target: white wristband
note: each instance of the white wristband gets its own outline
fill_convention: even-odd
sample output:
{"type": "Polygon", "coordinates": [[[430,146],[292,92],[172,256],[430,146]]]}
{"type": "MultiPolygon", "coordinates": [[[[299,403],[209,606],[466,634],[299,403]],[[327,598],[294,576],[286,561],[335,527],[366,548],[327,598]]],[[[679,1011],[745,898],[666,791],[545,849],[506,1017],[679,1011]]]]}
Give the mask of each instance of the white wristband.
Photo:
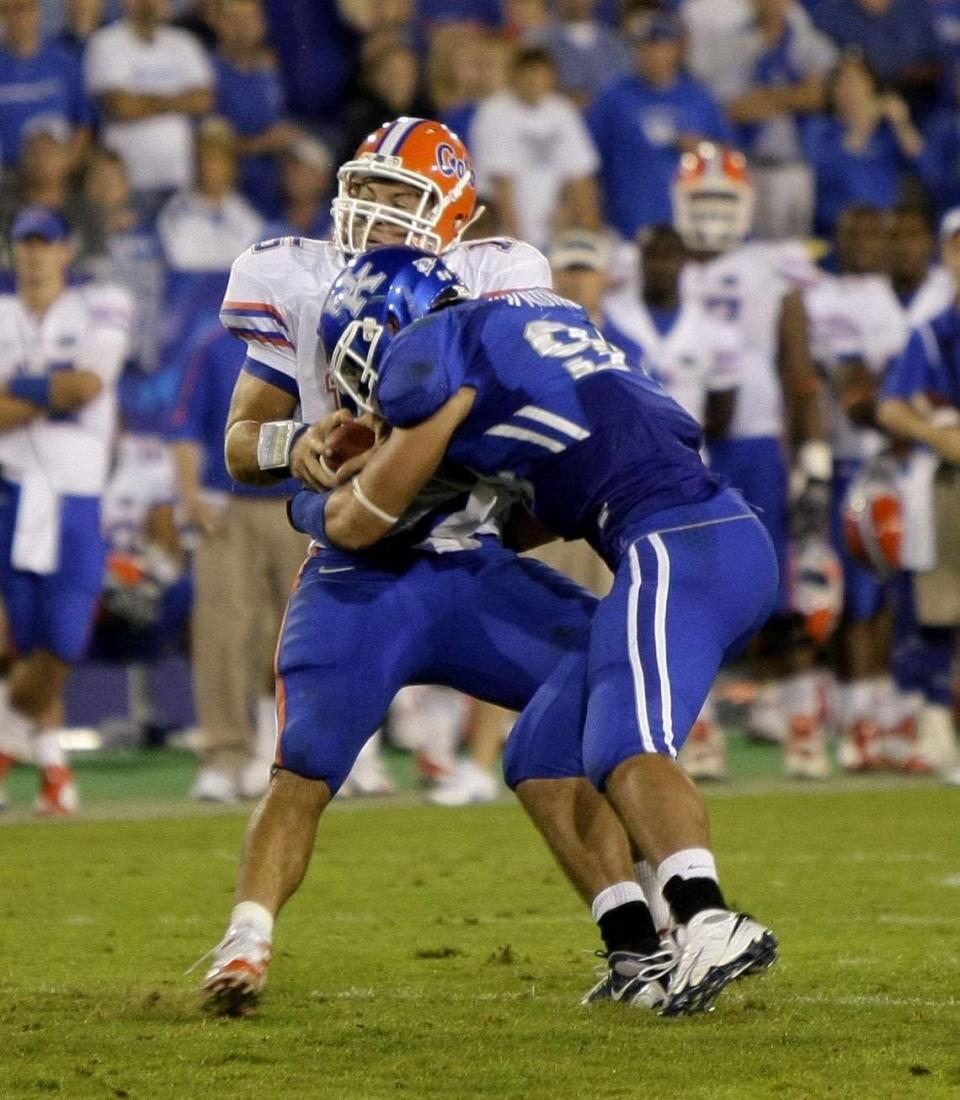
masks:
{"type": "Polygon", "coordinates": [[[821,440],[806,440],[799,448],[797,454],[797,462],[804,475],[809,479],[819,481],[828,481],[832,478],[833,461],[832,450],[828,442],[821,440]]]}
{"type": "Polygon", "coordinates": [[[293,446],[299,436],[309,426],[304,423],[292,420],[284,420],[262,423],[259,431],[257,451],[258,468],[263,471],[289,472],[290,457],[293,446]]]}

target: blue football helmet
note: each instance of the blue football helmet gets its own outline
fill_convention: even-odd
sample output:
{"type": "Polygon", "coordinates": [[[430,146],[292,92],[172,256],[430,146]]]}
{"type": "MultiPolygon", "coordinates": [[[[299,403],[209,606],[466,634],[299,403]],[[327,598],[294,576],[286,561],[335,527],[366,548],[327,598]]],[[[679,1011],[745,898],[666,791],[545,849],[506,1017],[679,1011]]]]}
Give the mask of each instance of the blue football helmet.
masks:
{"type": "Polygon", "coordinates": [[[326,298],[320,320],[320,335],[327,356],[331,376],[338,390],[363,411],[378,412],[375,392],[378,379],[378,365],[391,340],[402,329],[442,307],[472,297],[455,275],[435,255],[405,246],[376,248],[356,256],[337,277],[326,298]]]}

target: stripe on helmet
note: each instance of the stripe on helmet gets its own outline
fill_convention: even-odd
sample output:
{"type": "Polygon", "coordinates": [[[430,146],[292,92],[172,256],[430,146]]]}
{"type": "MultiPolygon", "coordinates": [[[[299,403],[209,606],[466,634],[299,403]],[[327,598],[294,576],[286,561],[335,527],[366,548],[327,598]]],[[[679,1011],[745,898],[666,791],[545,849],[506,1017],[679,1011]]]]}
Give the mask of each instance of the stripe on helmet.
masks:
{"type": "Polygon", "coordinates": [[[396,121],[387,132],[376,151],[382,155],[387,156],[398,155],[401,147],[412,132],[423,120],[419,119],[403,118],[396,121]]]}

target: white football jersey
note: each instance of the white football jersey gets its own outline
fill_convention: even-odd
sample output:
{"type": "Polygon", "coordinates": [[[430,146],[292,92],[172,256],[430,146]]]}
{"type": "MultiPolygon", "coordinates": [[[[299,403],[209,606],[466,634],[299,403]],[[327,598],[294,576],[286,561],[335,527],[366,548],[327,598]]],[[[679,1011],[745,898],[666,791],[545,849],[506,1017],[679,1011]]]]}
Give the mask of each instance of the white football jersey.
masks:
{"type": "Polygon", "coordinates": [[[743,346],[742,366],[743,372],[729,434],[730,438],[781,436],[784,428],[783,395],[778,366],[779,331],[783,299],[792,291],[811,284],[817,279],[817,270],[800,242],[748,242],[738,248],[702,263],[688,263],[683,274],[683,296],[700,302],[707,312],[732,324],[739,330],[743,346]]]}
{"type": "Polygon", "coordinates": [[[30,313],[16,295],[0,295],[0,380],[5,381],[17,376],[43,377],[64,369],[81,369],[97,372],[104,383],[100,394],[72,415],[41,417],[22,427],[0,434],[0,459],[6,476],[18,482],[29,473],[41,472],[54,492],[76,495],[100,496],[110,468],[116,425],[116,382],[128,351],[133,323],[133,303],[126,291],[114,286],[92,285],[67,289],[39,319],[30,313]]]}
{"type": "Polygon", "coordinates": [[[613,294],[603,301],[603,311],[607,322],[615,332],[607,332],[615,344],[619,335],[639,354],[639,365],[657,380],[674,399],[702,425],[704,419],[708,393],[736,389],[742,378],[742,342],[739,332],[731,325],[707,314],[698,302],[684,302],[671,329],[663,335],[659,332],[644,303],[630,289],[613,294]]]}
{"type": "MultiPolygon", "coordinates": [[[[804,298],[810,324],[811,352],[821,369],[831,375],[842,369],[845,360],[860,357],[876,377],[881,376],[892,358],[903,350],[909,335],[909,321],[887,278],[878,274],[823,275],[817,284],[805,290],[804,298]]],[[[861,459],[877,453],[883,445],[882,435],[874,429],[858,427],[852,424],[837,401],[831,402],[831,432],[835,458],[843,459],[861,459]]]]}
{"type": "MultiPolygon", "coordinates": [[[[221,312],[222,324],[248,343],[248,356],[269,369],[262,376],[270,382],[270,370],[277,372],[276,384],[289,389],[289,380],[296,384],[303,421],[315,422],[335,407],[332,384],[328,377],[327,363],[318,335],[320,315],[327,293],[344,265],[344,259],[331,241],[291,237],[256,244],[234,261],[221,312]]],[[[507,239],[490,239],[461,243],[443,254],[443,262],[476,294],[506,289],[553,285],[546,257],[526,243],[507,239]]]]}
{"type": "Polygon", "coordinates": [[[151,510],[157,506],[174,504],[177,498],[176,475],[169,447],[157,436],[122,433],[118,442],[115,464],[103,495],[101,510],[102,527],[111,550],[127,554],[141,554],[147,547],[147,526],[151,510]]]}

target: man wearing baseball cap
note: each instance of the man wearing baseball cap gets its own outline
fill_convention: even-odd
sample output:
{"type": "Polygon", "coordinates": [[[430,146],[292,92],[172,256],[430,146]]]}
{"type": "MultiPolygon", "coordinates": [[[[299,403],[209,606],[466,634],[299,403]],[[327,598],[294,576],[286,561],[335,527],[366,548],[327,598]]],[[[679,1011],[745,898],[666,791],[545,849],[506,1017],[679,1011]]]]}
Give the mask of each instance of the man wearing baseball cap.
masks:
{"type": "Polygon", "coordinates": [[[671,224],[670,188],[684,150],[694,148],[701,140],[732,142],[732,131],[713,95],[684,71],[684,28],[676,14],[638,8],[628,13],[624,21],[624,33],[633,47],[635,72],[609,85],[598,96],[587,114],[588,126],[602,158],[601,179],[607,219],[625,240],[633,240],[640,229],[650,224],[671,224]]]}
{"type": "Polygon", "coordinates": [[[132,304],[125,291],[105,286],[68,287],[68,271],[72,256],[68,227],[62,216],[50,207],[32,206],[17,213],[10,232],[17,291],[0,297],[0,587],[15,658],[9,674],[9,709],[0,718],[0,781],[15,759],[37,764],[42,776],[36,810],[47,815],[70,814],[77,808],[77,794],[58,735],[63,719],[63,693],[72,666],[84,656],[102,585],[106,551],[100,530],[100,498],[107,476],[113,446],[116,380],[128,349],[132,304]]]}

